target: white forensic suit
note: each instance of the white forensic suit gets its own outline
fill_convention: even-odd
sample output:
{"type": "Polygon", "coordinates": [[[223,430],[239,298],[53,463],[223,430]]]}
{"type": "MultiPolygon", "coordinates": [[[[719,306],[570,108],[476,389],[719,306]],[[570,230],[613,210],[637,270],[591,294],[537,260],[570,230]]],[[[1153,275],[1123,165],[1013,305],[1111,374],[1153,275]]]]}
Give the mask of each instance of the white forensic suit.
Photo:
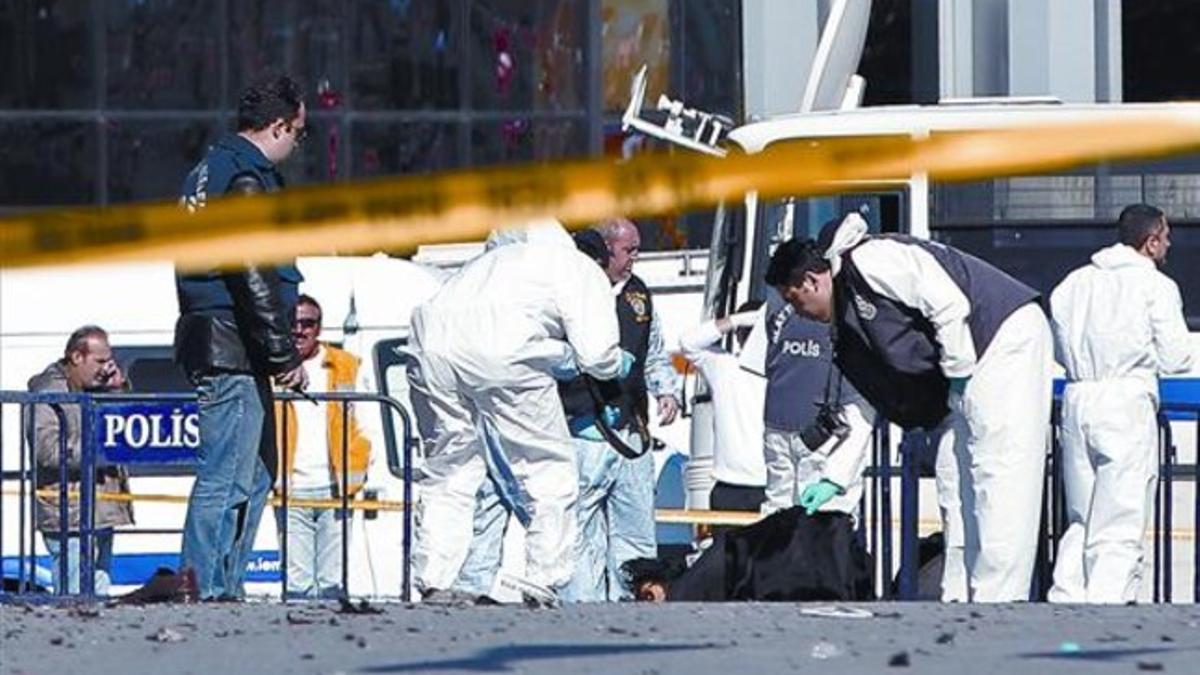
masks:
{"type": "Polygon", "coordinates": [[[1060,540],[1050,600],[1057,602],[1130,603],[1136,600],[1143,573],[1143,543],[1158,467],[1156,410],[1158,405],[1158,376],[1186,372],[1193,362],[1177,284],[1157,269],[1154,262],[1127,245],[1117,244],[1094,253],[1090,264],[1072,272],[1052,293],[1051,306],[1057,358],[1067,371],[1060,434],[1068,529],[1060,540]]]}
{"type": "Polygon", "coordinates": [[[856,389],[886,417],[906,427],[959,427],[941,447],[937,464],[938,496],[948,539],[942,598],[947,601],[1004,602],[1028,600],[1036,550],[1052,398],[1053,343],[1047,318],[1037,303],[1037,292],[979,259],[939,243],[896,235],[866,236],[866,223],[852,213],[838,228],[827,253],[833,273],[837,363],[856,389]]]}
{"type": "Polygon", "coordinates": [[[554,591],[570,581],[578,545],[576,513],[577,477],[572,445],[552,370],[573,358],[579,370],[601,379],[617,377],[622,362],[614,303],[607,277],[593,261],[580,252],[560,225],[530,231],[528,241],[496,248],[469,262],[428,301],[415,309],[412,318],[412,344],[417,367],[409,371],[412,399],[425,449],[414,541],[414,575],[417,588],[424,593],[451,588],[471,545],[476,496],[489,470],[526,530],[526,576],[529,581],[554,591]]]}

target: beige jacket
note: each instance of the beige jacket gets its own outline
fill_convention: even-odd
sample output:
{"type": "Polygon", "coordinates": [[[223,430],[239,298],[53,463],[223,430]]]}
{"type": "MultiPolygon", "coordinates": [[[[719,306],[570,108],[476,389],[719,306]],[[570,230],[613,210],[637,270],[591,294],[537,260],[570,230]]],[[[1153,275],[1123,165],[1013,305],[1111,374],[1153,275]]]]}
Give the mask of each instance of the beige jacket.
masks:
{"type": "MultiPolygon", "coordinates": [[[[59,486],[59,418],[49,405],[34,405],[32,422],[26,429],[31,429],[36,469],[36,487],[57,490],[59,486]]],[[[81,414],[78,406],[64,405],[62,409],[65,415],[68,457],[69,491],[76,492],[80,489],[81,435],[81,414]]],[[[125,502],[105,501],[97,499],[94,522],[97,528],[133,524],[132,504],[125,502]]],[[[70,392],[65,366],[60,362],[55,362],[28,382],[29,392],[70,392]]],[[[36,525],[43,532],[60,532],[59,498],[55,495],[36,498],[36,525]]],[[[111,467],[97,470],[96,493],[129,493],[127,477],[122,469],[111,467]]],[[[79,498],[70,498],[69,503],[69,530],[76,531],[79,526],[79,498]]]]}

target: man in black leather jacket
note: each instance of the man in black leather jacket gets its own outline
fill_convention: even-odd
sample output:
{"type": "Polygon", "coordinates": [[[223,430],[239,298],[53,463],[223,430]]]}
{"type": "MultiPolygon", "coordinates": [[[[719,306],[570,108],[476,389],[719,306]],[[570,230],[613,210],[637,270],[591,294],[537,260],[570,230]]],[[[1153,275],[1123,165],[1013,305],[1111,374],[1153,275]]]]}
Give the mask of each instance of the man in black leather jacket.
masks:
{"type": "MultiPolygon", "coordinates": [[[[199,460],[184,527],[181,566],[195,570],[200,600],[241,598],[245,571],[274,474],[276,457],[271,378],[280,386],[301,390],[308,382],[290,335],[301,274],[292,263],[275,267],[252,265],[239,269],[211,270],[181,274],[176,278],[180,312],[175,335],[175,357],[198,391],[200,436],[199,460]]],[[[220,138],[184,181],[180,205],[192,212],[204,208],[210,197],[247,196],[280,190],[284,182],[275,165],[289,157],[305,135],[306,112],[299,85],[284,75],[258,81],[243,92],[238,108],[238,133],[220,138]]]]}

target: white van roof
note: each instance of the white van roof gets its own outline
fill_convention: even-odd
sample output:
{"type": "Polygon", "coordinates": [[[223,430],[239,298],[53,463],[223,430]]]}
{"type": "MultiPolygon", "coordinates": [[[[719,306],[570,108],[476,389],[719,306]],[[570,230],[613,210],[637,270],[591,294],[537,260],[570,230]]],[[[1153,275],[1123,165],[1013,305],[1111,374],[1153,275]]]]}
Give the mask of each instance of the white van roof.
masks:
{"type": "Polygon", "coordinates": [[[748,153],[759,152],[772,143],[792,139],[892,135],[919,135],[962,130],[1012,128],[1059,123],[1099,122],[1124,119],[1131,115],[1153,116],[1163,120],[1197,124],[1200,120],[1200,103],[1101,104],[1003,103],[990,102],[980,105],[969,104],[885,106],[784,115],[738,127],[729,133],[727,140],[748,153]]]}

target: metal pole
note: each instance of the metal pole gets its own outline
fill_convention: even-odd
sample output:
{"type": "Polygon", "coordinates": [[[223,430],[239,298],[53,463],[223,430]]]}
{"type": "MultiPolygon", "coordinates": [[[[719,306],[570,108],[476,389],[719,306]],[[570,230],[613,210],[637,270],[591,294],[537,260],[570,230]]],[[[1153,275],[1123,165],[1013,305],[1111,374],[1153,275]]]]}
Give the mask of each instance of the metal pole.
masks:
{"type": "Polygon", "coordinates": [[[919,463],[920,451],[930,443],[930,436],[905,433],[900,444],[902,477],[901,496],[901,559],[898,597],[902,600],[916,600],[918,569],[920,560],[918,523],[919,515],[919,463]]]}
{"type": "Polygon", "coordinates": [[[58,488],[59,526],[58,538],[59,542],[59,582],[55,590],[56,595],[66,595],[66,591],[70,585],[68,574],[69,568],[68,564],[70,555],[69,548],[69,490],[67,428],[67,420],[60,404],[50,404],[58,420],[59,462],[58,488]]]}
{"type": "Polygon", "coordinates": [[[96,459],[94,451],[93,406],[91,397],[86,397],[80,402],[81,426],[80,432],[81,458],[80,517],[79,539],[80,559],[80,580],[79,585],[82,596],[89,599],[95,597],[95,560],[93,556],[94,508],[94,496],[96,472],[96,459]]]}
{"type": "Polygon", "coordinates": [[[341,590],[341,596],[345,599],[349,599],[348,584],[348,536],[347,516],[349,512],[349,466],[348,459],[349,405],[344,400],[341,404],[342,423],[341,454],[340,496],[341,500],[340,526],[342,535],[341,546],[341,561],[342,565],[341,576],[342,585],[341,590]]]}
{"type": "Polygon", "coordinates": [[[288,520],[290,515],[289,506],[289,485],[290,471],[289,462],[288,425],[290,401],[284,401],[281,406],[282,412],[282,447],[279,452],[280,458],[281,486],[282,490],[281,499],[281,516],[277,520],[280,530],[280,548],[281,600],[285,602],[288,598],[288,520]]]}
{"type": "Polygon", "coordinates": [[[25,492],[26,470],[25,454],[26,450],[25,425],[26,405],[18,404],[19,417],[18,422],[19,437],[18,442],[19,457],[18,462],[18,526],[17,534],[18,540],[18,592],[23,592],[27,590],[25,583],[25,492]]]}
{"type": "Polygon", "coordinates": [[[1034,602],[1039,601],[1045,598],[1052,580],[1052,570],[1049,564],[1049,542],[1050,536],[1049,532],[1050,490],[1048,484],[1049,480],[1048,475],[1053,471],[1050,454],[1043,458],[1045,472],[1043,476],[1039,514],[1037,542],[1035,553],[1035,569],[1031,580],[1029,592],[1029,601],[1034,602]]]}
{"type": "MultiPolygon", "coordinates": [[[[878,439],[879,430],[878,426],[873,430],[872,441],[872,451],[873,479],[870,486],[871,490],[871,526],[869,535],[872,554],[879,559],[872,567],[873,575],[881,576],[882,556],[880,550],[879,494],[880,468],[879,446],[878,439]]],[[[876,584],[880,590],[880,597],[887,597],[886,580],[880,581],[877,577],[876,584]]]]}
{"type": "MultiPolygon", "coordinates": [[[[1161,600],[1161,578],[1162,550],[1161,541],[1163,508],[1162,507],[1162,478],[1161,473],[1155,483],[1155,494],[1154,498],[1155,504],[1153,541],[1154,557],[1152,588],[1152,601],[1158,604],[1161,600]]],[[[1160,426],[1158,439],[1160,458],[1163,440],[1160,426]]]]}
{"type": "MultiPolygon", "coordinates": [[[[33,587],[36,576],[35,572],[36,558],[35,534],[36,508],[35,499],[37,476],[36,458],[30,455],[28,468],[26,462],[25,446],[28,442],[25,416],[26,406],[21,404],[21,441],[22,450],[20,457],[19,499],[20,503],[18,528],[19,532],[21,570],[20,574],[21,590],[26,590],[33,587]],[[28,512],[30,521],[27,533],[25,523],[27,498],[25,492],[27,478],[31,484],[28,496],[28,512]],[[25,575],[26,536],[28,536],[28,551],[29,557],[28,580],[25,575]],[[30,587],[24,586],[27,580],[30,587]]],[[[34,453],[33,444],[29,443],[29,452],[34,453]]],[[[28,426],[34,426],[32,416],[28,426]]],[[[30,406],[29,411],[36,411],[35,407],[30,406]]]]}
{"type": "Polygon", "coordinates": [[[1056,563],[1058,559],[1058,547],[1066,528],[1066,501],[1061,442],[1057,431],[1061,423],[1061,405],[1056,405],[1054,409],[1055,425],[1052,430],[1051,459],[1051,488],[1052,492],[1051,509],[1051,529],[1052,533],[1051,550],[1052,560],[1056,563]]]}
{"type": "MultiPolygon", "coordinates": [[[[404,456],[403,477],[403,489],[404,509],[403,513],[404,527],[402,542],[402,591],[404,600],[408,602],[411,598],[412,585],[411,570],[413,490],[412,461],[413,451],[410,424],[407,414],[397,403],[391,401],[390,405],[400,412],[404,434],[402,443],[404,456]]],[[[1198,499],[1198,510],[1200,510],[1200,499],[1198,499]]]]}
{"type": "Polygon", "coordinates": [[[1160,412],[1160,423],[1164,430],[1164,461],[1162,469],[1164,483],[1163,487],[1164,501],[1164,539],[1163,544],[1164,566],[1163,570],[1164,592],[1164,600],[1168,603],[1173,601],[1173,475],[1175,449],[1173,440],[1173,436],[1169,421],[1160,412]]]}
{"type": "Polygon", "coordinates": [[[879,439],[879,449],[882,467],[881,476],[881,514],[880,533],[882,541],[882,567],[884,595],[886,599],[892,599],[893,565],[892,507],[891,498],[891,487],[892,477],[890,453],[890,431],[888,423],[884,423],[880,430],[879,439]]]}
{"type": "MultiPolygon", "coordinates": [[[[1193,526],[1200,523],[1200,414],[1197,414],[1196,423],[1196,449],[1193,478],[1195,483],[1194,498],[1194,515],[1193,526]]],[[[1193,601],[1200,604],[1200,536],[1194,536],[1193,568],[1193,601]]]]}

